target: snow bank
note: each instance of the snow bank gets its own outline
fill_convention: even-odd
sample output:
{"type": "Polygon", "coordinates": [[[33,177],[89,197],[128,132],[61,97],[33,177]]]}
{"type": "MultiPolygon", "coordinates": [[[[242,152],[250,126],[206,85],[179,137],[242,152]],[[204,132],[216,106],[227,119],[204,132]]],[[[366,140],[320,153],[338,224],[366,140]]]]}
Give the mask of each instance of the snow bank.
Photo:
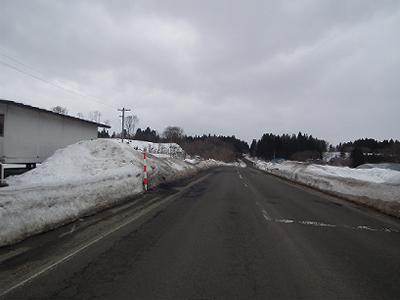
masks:
{"type": "Polygon", "coordinates": [[[228,163],[214,160],[214,159],[203,160],[199,158],[186,158],[184,161],[190,164],[194,165],[199,166],[202,168],[206,168],[211,167],[216,165],[221,166],[239,167],[243,168],[247,167],[246,163],[241,160],[240,160],[236,162],[228,163]]]}
{"type": "Polygon", "coordinates": [[[177,144],[175,143],[156,143],[144,141],[136,140],[126,140],[123,142],[132,147],[136,150],[143,151],[146,149],[147,152],[159,157],[179,157],[183,158],[185,154],[184,150],[177,144]]]}
{"type": "MultiPolygon", "coordinates": [[[[35,169],[22,175],[7,178],[8,187],[0,189],[0,246],[12,243],[34,234],[48,230],[122,201],[127,197],[143,192],[142,180],[143,156],[141,152],[134,149],[132,145],[109,139],[101,139],[90,141],[83,141],[59,150],[52,156],[35,169]]],[[[202,169],[226,164],[215,161],[199,161],[195,164],[172,158],[160,158],[150,154],[147,161],[150,188],[163,182],[172,181],[192,174],[202,169]]]]}
{"type": "Polygon", "coordinates": [[[257,168],[293,181],[298,182],[335,195],[370,206],[392,215],[400,217],[400,172],[393,170],[380,168],[358,169],[353,169],[346,167],[340,167],[316,165],[290,161],[286,161],[279,163],[271,162],[267,162],[260,160],[253,160],[257,168]]]}
{"type": "MultiPolygon", "coordinates": [[[[337,151],[333,152],[324,152],[322,156],[323,161],[328,162],[332,161],[333,160],[341,157],[341,152],[336,152],[337,151]]],[[[349,152],[345,152],[344,154],[344,158],[348,158],[350,157],[350,153],[349,152]]]]}
{"type": "Polygon", "coordinates": [[[371,169],[373,168],[386,169],[398,171],[400,171],[400,163],[378,163],[374,164],[370,163],[371,164],[364,164],[357,167],[357,169],[371,169]]]}

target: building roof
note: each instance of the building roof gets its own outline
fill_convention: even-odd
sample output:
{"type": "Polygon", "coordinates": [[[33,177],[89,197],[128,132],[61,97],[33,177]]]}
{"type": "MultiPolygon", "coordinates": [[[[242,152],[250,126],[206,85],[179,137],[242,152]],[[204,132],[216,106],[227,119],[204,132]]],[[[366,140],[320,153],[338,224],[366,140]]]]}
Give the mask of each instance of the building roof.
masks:
{"type": "Polygon", "coordinates": [[[72,119],[88,123],[97,125],[99,127],[107,128],[111,128],[111,126],[105,124],[87,120],[72,116],[68,115],[61,114],[53,111],[28,105],[21,103],[9,100],[4,99],[0,99],[0,104],[5,104],[17,106],[48,113],[57,115],[65,118],[72,119]]]}

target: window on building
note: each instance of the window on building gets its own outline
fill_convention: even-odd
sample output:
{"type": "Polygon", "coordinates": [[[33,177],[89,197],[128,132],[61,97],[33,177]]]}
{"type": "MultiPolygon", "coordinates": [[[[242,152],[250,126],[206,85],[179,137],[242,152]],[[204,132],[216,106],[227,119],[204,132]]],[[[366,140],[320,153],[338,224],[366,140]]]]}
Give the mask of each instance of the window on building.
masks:
{"type": "Polygon", "coordinates": [[[0,114],[0,137],[4,136],[4,114],[0,114]]]}

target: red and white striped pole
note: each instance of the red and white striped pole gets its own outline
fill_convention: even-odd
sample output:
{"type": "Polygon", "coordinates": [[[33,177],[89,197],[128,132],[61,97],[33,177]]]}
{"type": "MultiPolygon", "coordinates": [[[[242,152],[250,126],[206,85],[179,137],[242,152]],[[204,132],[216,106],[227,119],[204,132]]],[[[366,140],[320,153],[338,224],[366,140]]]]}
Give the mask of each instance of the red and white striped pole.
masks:
{"type": "Polygon", "coordinates": [[[144,176],[143,183],[145,192],[146,191],[148,190],[148,185],[147,168],[147,154],[145,149],[144,151],[144,176]]]}
{"type": "Polygon", "coordinates": [[[4,166],[1,162],[0,164],[0,187],[5,185],[4,174],[4,166]]]}

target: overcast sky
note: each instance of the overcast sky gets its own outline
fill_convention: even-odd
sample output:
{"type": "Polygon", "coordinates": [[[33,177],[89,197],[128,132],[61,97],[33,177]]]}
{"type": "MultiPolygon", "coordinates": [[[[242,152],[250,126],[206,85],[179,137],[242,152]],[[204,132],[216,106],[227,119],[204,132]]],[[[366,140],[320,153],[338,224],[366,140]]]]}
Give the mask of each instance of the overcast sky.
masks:
{"type": "Polygon", "coordinates": [[[400,139],[400,1],[365,0],[245,1],[182,1],[170,0],[150,1],[28,1],[2,0],[0,10],[0,98],[18,101],[45,108],[61,105],[67,107],[71,115],[97,110],[114,125],[113,130],[120,130],[117,108],[124,106],[133,110],[139,117],[141,127],[150,126],[161,132],[168,125],[182,126],[187,134],[213,133],[237,136],[248,141],[260,137],[264,132],[287,133],[306,132],[334,143],[367,136],[379,139],[394,138],[400,139]],[[29,73],[52,84],[33,78],[23,73],[29,73]],[[68,92],[59,87],[79,92],[68,92]]]}

